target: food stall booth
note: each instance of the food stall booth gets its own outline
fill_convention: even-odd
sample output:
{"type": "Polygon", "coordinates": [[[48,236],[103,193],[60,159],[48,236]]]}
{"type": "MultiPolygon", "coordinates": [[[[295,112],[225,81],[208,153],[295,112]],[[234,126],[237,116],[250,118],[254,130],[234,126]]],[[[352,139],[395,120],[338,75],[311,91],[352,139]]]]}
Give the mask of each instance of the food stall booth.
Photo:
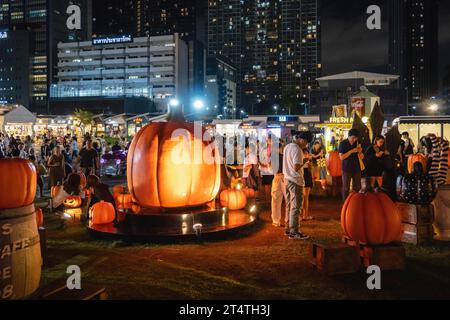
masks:
{"type": "Polygon", "coordinates": [[[144,113],[146,114],[142,114],[131,117],[126,119],[127,134],[128,138],[133,138],[137,132],[139,132],[143,127],[149,123],[151,118],[150,113],[144,113]]]}
{"type": "Polygon", "coordinates": [[[6,133],[15,137],[19,137],[22,139],[28,136],[33,136],[33,126],[36,121],[36,116],[23,106],[21,105],[2,105],[0,108],[0,127],[1,131],[6,133]]]}
{"type": "Polygon", "coordinates": [[[111,137],[117,138],[126,137],[127,135],[127,124],[126,120],[131,117],[136,115],[134,114],[127,114],[123,114],[115,115],[104,119],[105,131],[105,135],[111,137]]]}
{"type": "Polygon", "coordinates": [[[79,127],[74,123],[75,121],[72,116],[58,116],[38,115],[34,127],[34,132],[36,136],[50,135],[57,137],[68,135],[80,135],[81,131],[79,127]]]}
{"type": "Polygon", "coordinates": [[[439,137],[443,137],[444,139],[449,140],[450,138],[450,116],[407,116],[403,117],[400,117],[393,122],[398,124],[400,133],[408,132],[410,137],[413,141],[416,147],[418,146],[421,137],[425,136],[429,134],[434,134],[439,137]]]}

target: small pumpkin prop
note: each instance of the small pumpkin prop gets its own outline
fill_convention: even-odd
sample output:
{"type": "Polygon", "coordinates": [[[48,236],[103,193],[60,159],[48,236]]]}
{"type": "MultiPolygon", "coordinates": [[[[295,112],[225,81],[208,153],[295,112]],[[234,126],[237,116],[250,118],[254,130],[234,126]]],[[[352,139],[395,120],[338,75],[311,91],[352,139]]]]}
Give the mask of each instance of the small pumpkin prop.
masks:
{"type": "Polygon", "coordinates": [[[82,200],[80,196],[69,196],[63,203],[65,207],[70,208],[79,208],[82,204],[82,200]]]}
{"type": "Polygon", "coordinates": [[[422,169],[423,173],[426,173],[427,171],[427,161],[424,155],[419,153],[418,153],[408,157],[407,168],[408,166],[408,173],[411,174],[413,173],[415,163],[418,162],[422,164],[422,169]]]}
{"type": "Polygon", "coordinates": [[[125,186],[119,185],[115,185],[113,188],[113,194],[121,194],[126,193],[126,189],[125,186]]]}
{"type": "Polygon", "coordinates": [[[89,215],[92,224],[96,224],[99,225],[104,224],[108,224],[113,222],[115,218],[115,211],[114,207],[111,203],[103,201],[100,201],[92,206],[89,211],[89,215]]]}
{"type": "Polygon", "coordinates": [[[141,212],[142,208],[142,207],[136,204],[132,204],[131,211],[135,214],[139,214],[141,212]]]}
{"type": "Polygon", "coordinates": [[[80,179],[80,185],[83,189],[85,188],[87,184],[87,180],[85,174],[82,172],[78,172],[80,173],[76,173],[79,175],[80,179]]]}
{"type": "Polygon", "coordinates": [[[132,196],[129,194],[115,194],[114,197],[117,205],[120,206],[118,205],[124,206],[132,204],[132,196]]]}
{"type": "Polygon", "coordinates": [[[201,206],[215,199],[220,189],[221,175],[219,151],[215,143],[203,141],[203,128],[201,137],[197,137],[194,130],[194,124],[186,122],[179,108],[171,108],[167,122],[156,122],[150,123],[141,129],[135,136],[130,146],[127,158],[127,176],[128,190],[137,203],[145,207],[168,208],[193,207],[201,206]]]}
{"type": "Polygon", "coordinates": [[[53,198],[58,194],[62,187],[61,185],[56,185],[58,186],[53,186],[51,189],[51,197],[53,198]]]}
{"type": "Polygon", "coordinates": [[[244,188],[242,191],[244,192],[247,198],[248,199],[252,199],[256,198],[256,191],[252,188],[244,188]]]}
{"type": "Polygon", "coordinates": [[[385,194],[381,192],[368,192],[364,193],[354,193],[350,194],[343,206],[341,214],[341,225],[345,235],[354,240],[365,244],[378,245],[388,244],[400,240],[402,233],[402,220],[400,212],[394,202],[385,194]]]}
{"type": "Polygon", "coordinates": [[[437,194],[437,185],[435,179],[431,175],[427,174],[423,174],[422,164],[420,162],[416,162],[414,165],[413,173],[405,176],[404,177],[400,176],[397,181],[397,192],[400,199],[405,202],[410,204],[414,204],[429,205],[433,201],[437,194]]]}
{"type": "Polygon", "coordinates": [[[246,207],[247,203],[247,198],[245,194],[242,190],[232,189],[227,189],[229,190],[224,190],[220,195],[220,203],[222,207],[226,207],[231,210],[240,210],[246,207]]]}
{"type": "Polygon", "coordinates": [[[38,226],[38,228],[43,226],[44,220],[43,212],[41,208],[37,208],[35,212],[36,216],[37,228],[38,226]]]}
{"type": "Polygon", "coordinates": [[[15,158],[13,159],[0,159],[0,209],[8,209],[17,208],[30,205],[33,203],[35,197],[37,180],[35,167],[29,160],[15,158]]]}
{"type": "Polygon", "coordinates": [[[327,162],[327,169],[331,177],[341,177],[342,175],[342,162],[340,158],[339,153],[338,151],[333,151],[329,153],[328,152],[326,164],[327,162]]]}

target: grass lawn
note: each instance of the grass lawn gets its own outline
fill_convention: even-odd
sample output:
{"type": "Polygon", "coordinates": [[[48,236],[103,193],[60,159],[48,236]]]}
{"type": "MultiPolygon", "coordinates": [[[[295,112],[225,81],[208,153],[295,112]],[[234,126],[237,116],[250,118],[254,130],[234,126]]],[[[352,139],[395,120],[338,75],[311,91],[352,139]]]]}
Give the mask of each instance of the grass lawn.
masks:
{"type": "MultiPolygon", "coordinates": [[[[68,277],[65,272],[68,265],[80,265],[82,272],[82,282],[105,287],[111,299],[420,299],[450,299],[450,243],[436,243],[423,247],[407,246],[407,268],[403,272],[382,272],[382,291],[369,291],[366,286],[367,275],[363,272],[346,276],[328,277],[313,270],[308,261],[310,241],[293,241],[284,236],[284,229],[272,227],[270,220],[270,212],[266,211],[261,214],[259,222],[252,230],[233,238],[215,242],[178,244],[131,244],[118,241],[102,241],[91,238],[85,228],[78,224],[69,225],[65,230],[57,230],[58,220],[46,214],[48,264],[42,273],[41,290],[45,291],[54,282],[68,277]]],[[[312,236],[314,241],[339,242],[341,235],[339,218],[341,206],[336,199],[312,199],[311,210],[317,219],[305,223],[302,231],[312,236]]]]}

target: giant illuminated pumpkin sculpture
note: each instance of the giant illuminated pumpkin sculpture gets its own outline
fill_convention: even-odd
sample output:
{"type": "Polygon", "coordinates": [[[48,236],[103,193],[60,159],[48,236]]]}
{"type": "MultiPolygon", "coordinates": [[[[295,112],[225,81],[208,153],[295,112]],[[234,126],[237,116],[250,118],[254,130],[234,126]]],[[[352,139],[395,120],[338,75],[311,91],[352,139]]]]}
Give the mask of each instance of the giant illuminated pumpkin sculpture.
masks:
{"type": "MultiPolygon", "coordinates": [[[[220,161],[218,149],[215,144],[203,141],[202,137],[195,137],[194,132],[194,124],[187,123],[179,109],[175,108],[170,112],[166,122],[157,122],[148,124],[136,134],[129,149],[127,163],[127,176],[128,188],[133,200],[143,207],[174,208],[201,206],[215,199],[220,187],[220,161]]],[[[203,137],[203,128],[199,131],[203,137]]]]}

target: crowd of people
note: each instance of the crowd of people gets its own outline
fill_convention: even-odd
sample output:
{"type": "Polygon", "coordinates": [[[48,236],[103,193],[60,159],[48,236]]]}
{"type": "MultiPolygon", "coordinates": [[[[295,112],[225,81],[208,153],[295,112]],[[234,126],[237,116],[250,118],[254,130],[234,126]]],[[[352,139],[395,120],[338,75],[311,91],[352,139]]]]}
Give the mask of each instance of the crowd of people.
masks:
{"type": "MultiPolygon", "coordinates": [[[[113,145],[109,145],[103,137],[92,137],[88,132],[84,137],[80,137],[69,135],[54,136],[50,134],[46,134],[32,138],[30,135],[24,138],[16,137],[4,133],[0,133],[0,158],[17,158],[28,159],[35,165],[37,174],[37,183],[39,190],[39,195],[43,198],[45,189],[50,190],[55,186],[69,184],[74,181],[69,179],[71,173],[83,172],[85,176],[94,175],[100,176],[100,157],[104,154],[110,151],[118,151],[127,149],[128,145],[125,139],[120,139],[113,145]],[[46,177],[47,185],[43,182],[46,177]]],[[[73,190],[69,187],[69,191],[73,190]]]]}
{"type": "MultiPolygon", "coordinates": [[[[271,214],[273,226],[282,227],[282,207],[284,201],[286,210],[284,221],[285,233],[292,239],[305,239],[310,238],[301,232],[300,226],[302,222],[314,219],[309,209],[309,199],[315,180],[323,180],[327,177],[326,160],[326,149],[321,139],[314,140],[314,136],[309,132],[296,132],[291,139],[280,139],[269,133],[266,137],[254,140],[242,136],[245,147],[241,149],[236,138],[225,138],[221,150],[221,155],[225,164],[223,168],[224,185],[228,188],[235,188],[239,186],[254,189],[260,201],[271,202],[271,214]]],[[[59,194],[54,197],[52,205],[55,209],[62,204],[67,197],[75,195],[84,198],[86,190],[91,194],[97,194],[99,199],[115,204],[112,196],[100,179],[100,157],[108,151],[114,152],[127,149],[129,146],[124,139],[117,140],[113,145],[108,145],[103,138],[92,137],[88,134],[81,138],[69,135],[57,137],[44,135],[34,139],[29,136],[23,139],[0,133],[0,158],[15,158],[30,159],[36,168],[39,193],[42,198],[46,189],[50,190],[55,186],[61,186],[59,194]],[[87,180],[87,189],[81,187],[80,175],[76,173],[83,173],[87,180]],[[44,184],[44,177],[48,177],[48,184],[44,184]]],[[[373,144],[363,149],[361,145],[361,133],[355,129],[351,129],[346,139],[341,140],[337,147],[342,165],[342,201],[347,198],[350,190],[358,192],[362,189],[382,188],[383,184],[383,175],[388,170],[392,170],[392,157],[385,145],[385,138],[381,135],[374,138],[373,144]]],[[[400,168],[405,168],[407,159],[414,151],[414,144],[406,131],[399,149],[395,157],[400,164],[400,168]]]]}

